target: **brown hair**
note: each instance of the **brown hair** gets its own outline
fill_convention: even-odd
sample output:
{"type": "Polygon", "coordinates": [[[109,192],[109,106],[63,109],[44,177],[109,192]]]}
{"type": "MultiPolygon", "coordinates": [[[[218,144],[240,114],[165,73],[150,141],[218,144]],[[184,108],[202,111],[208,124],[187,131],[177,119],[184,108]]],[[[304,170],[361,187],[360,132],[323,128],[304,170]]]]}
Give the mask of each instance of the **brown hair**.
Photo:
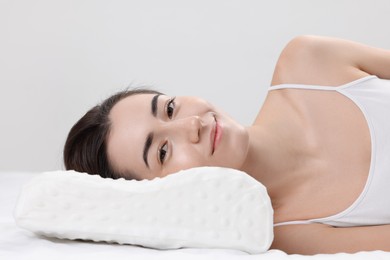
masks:
{"type": "MultiPolygon", "coordinates": [[[[161,94],[160,92],[147,89],[134,89],[121,91],[111,96],[91,109],[80,119],[76,123],[71,129],[66,140],[63,153],[65,168],[68,170],[73,170],[81,172],[86,172],[90,174],[97,174],[104,178],[111,178],[115,179],[123,177],[124,173],[117,172],[109,162],[106,149],[106,141],[110,131],[111,124],[109,116],[111,109],[121,100],[131,95],[144,94],[161,94]]],[[[126,173],[126,176],[131,174],[126,173]]]]}

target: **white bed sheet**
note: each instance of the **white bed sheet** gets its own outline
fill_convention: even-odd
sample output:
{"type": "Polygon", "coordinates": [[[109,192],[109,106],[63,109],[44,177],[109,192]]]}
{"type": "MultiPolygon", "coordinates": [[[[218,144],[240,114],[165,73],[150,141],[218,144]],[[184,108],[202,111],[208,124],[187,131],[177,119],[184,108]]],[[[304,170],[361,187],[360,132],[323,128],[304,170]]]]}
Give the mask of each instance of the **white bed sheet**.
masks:
{"type": "Polygon", "coordinates": [[[91,259],[98,260],[117,259],[135,259],[139,260],[148,259],[167,259],[171,260],[212,259],[236,260],[253,259],[269,260],[284,259],[290,260],[295,259],[301,260],[306,259],[327,259],[332,260],[341,259],[345,260],[372,259],[390,259],[390,253],[381,251],[365,252],[361,252],[354,254],[322,254],[311,256],[293,255],[289,255],[279,250],[271,250],[263,254],[255,255],[250,255],[244,252],[234,250],[185,248],[176,250],[158,250],[134,246],[80,241],[62,240],[36,236],[32,233],[16,226],[13,217],[13,210],[20,190],[23,184],[24,184],[37,173],[19,172],[0,172],[0,259],[4,260],[21,259],[91,259]]]}

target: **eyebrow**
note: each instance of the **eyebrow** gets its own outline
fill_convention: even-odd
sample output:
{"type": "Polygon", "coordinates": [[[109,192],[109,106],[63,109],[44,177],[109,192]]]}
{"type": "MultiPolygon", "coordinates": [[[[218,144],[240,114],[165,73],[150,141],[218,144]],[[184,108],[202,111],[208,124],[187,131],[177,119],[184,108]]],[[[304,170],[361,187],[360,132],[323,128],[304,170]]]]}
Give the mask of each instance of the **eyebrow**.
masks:
{"type": "Polygon", "coordinates": [[[151,104],[151,108],[152,114],[155,118],[157,115],[157,109],[158,99],[160,95],[161,94],[156,94],[152,99],[151,104]]]}
{"type": "MultiPolygon", "coordinates": [[[[153,133],[149,133],[147,137],[144,145],[143,154],[143,159],[147,168],[149,168],[148,159],[148,155],[151,145],[153,142],[153,133]]],[[[151,105],[151,112],[154,117],[158,116],[157,115],[157,111],[158,99],[160,95],[161,94],[157,94],[152,98],[151,105]]]]}
{"type": "Polygon", "coordinates": [[[149,133],[146,139],[145,145],[144,146],[143,155],[143,159],[147,167],[149,168],[148,159],[147,160],[148,156],[148,153],[150,148],[153,141],[153,133],[149,133]]]}

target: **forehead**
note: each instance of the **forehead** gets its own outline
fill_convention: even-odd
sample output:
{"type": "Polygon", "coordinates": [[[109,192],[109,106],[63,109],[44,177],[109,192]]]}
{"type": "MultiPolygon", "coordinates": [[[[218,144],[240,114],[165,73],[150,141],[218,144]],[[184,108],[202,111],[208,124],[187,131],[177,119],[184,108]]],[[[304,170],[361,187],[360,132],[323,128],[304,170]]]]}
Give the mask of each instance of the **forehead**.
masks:
{"type": "Polygon", "coordinates": [[[157,94],[135,94],[137,95],[132,95],[122,99],[118,103],[114,105],[110,112],[109,116],[112,123],[121,123],[124,116],[129,115],[136,116],[140,114],[150,113],[151,109],[151,102],[152,98],[157,94]]]}
{"type": "Polygon", "coordinates": [[[146,170],[142,162],[143,162],[142,157],[143,146],[147,135],[150,131],[150,126],[153,119],[151,111],[151,101],[155,94],[137,94],[125,98],[118,102],[111,110],[109,116],[111,122],[110,133],[107,142],[107,152],[109,160],[116,170],[122,172],[126,172],[131,169],[132,172],[139,173],[146,170]]]}

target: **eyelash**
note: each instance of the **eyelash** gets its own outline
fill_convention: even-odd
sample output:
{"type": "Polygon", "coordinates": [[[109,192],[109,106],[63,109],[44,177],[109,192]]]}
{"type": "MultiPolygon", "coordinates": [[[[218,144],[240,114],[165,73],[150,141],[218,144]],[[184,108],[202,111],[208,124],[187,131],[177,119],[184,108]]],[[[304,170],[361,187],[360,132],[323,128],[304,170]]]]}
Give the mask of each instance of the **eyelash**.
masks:
{"type": "Polygon", "coordinates": [[[167,103],[166,108],[165,110],[168,117],[170,119],[172,118],[175,108],[175,97],[171,98],[167,103]],[[172,104],[172,108],[171,106],[172,104]]]}
{"type": "MultiPolygon", "coordinates": [[[[165,110],[167,115],[169,119],[173,119],[172,118],[175,108],[175,97],[172,98],[167,101],[165,110]]],[[[161,164],[163,164],[165,160],[168,150],[168,143],[167,141],[163,143],[163,144],[159,149],[158,154],[158,158],[161,164]]]]}
{"type": "Polygon", "coordinates": [[[168,145],[167,140],[161,147],[158,152],[158,157],[161,164],[163,164],[165,160],[168,148],[168,145]],[[165,146],[165,150],[164,148],[165,146]]]}

